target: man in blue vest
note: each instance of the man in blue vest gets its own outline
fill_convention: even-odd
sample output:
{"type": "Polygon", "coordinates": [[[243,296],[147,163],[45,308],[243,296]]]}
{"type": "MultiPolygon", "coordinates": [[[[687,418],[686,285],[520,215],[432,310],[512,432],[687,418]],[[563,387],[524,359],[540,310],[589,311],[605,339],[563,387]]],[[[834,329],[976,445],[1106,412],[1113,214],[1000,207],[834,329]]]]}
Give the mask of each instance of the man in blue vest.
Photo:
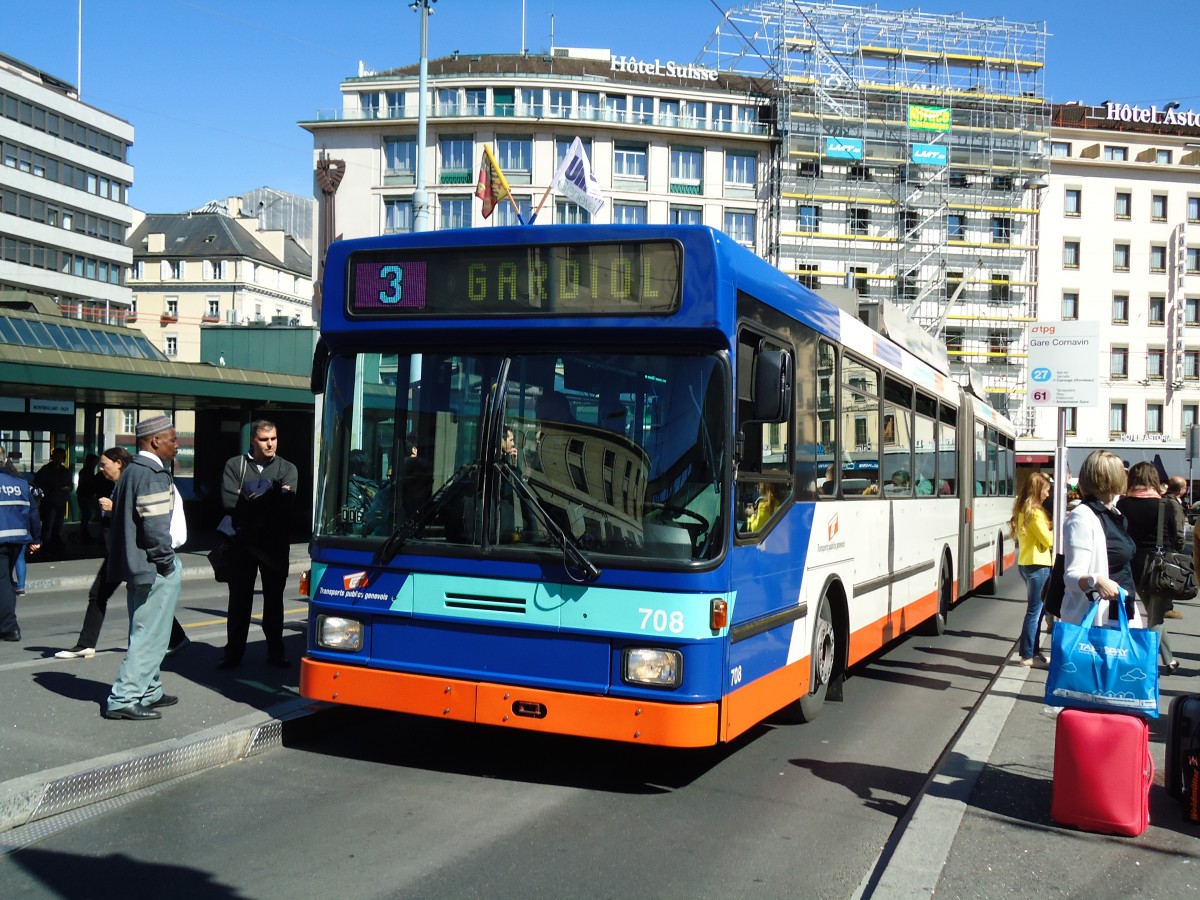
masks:
{"type": "MultiPolygon", "coordinates": [[[[21,633],[16,615],[16,598],[13,574],[19,555],[23,553],[26,544],[37,539],[41,526],[38,508],[32,501],[30,489],[25,480],[0,468],[0,566],[4,567],[0,575],[0,640],[15,642],[21,640],[21,633]]],[[[40,545],[33,542],[30,547],[36,551],[40,545]]]]}

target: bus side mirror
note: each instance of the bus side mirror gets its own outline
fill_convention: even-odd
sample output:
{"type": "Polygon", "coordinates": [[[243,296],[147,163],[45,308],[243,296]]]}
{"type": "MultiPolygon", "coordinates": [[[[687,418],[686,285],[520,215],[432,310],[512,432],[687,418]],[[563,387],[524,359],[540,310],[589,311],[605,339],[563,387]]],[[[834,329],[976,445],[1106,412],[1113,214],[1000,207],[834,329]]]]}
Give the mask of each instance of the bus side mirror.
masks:
{"type": "Polygon", "coordinates": [[[763,350],[757,355],[755,365],[754,396],[754,419],[761,422],[774,423],[785,422],[790,418],[793,382],[791,353],[787,350],[763,350]]]}
{"type": "Polygon", "coordinates": [[[312,371],[310,377],[310,388],[313,394],[318,396],[323,394],[326,380],[329,361],[328,347],[324,339],[318,339],[314,351],[312,371]]]}

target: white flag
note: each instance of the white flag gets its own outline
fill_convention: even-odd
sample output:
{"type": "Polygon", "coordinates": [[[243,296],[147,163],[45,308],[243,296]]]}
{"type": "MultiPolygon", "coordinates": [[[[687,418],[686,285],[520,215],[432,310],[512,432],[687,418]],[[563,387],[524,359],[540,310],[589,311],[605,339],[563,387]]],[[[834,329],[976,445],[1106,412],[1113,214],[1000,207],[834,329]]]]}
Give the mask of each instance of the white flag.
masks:
{"type": "Polygon", "coordinates": [[[564,159],[552,179],[551,186],[560,193],[580,206],[584,207],[593,217],[605,203],[580,139],[576,137],[564,159]]]}

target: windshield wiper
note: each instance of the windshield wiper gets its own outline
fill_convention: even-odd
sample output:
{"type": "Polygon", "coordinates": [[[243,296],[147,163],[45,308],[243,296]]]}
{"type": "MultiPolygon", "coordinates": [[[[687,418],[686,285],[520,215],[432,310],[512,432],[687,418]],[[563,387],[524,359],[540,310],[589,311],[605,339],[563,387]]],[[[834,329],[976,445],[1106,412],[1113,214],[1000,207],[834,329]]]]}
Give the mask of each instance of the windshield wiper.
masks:
{"type": "Polygon", "coordinates": [[[413,537],[430,518],[443,508],[451,490],[463,481],[466,475],[476,475],[479,469],[478,463],[474,461],[461,467],[414,513],[397,527],[385,542],[376,555],[376,564],[386,564],[391,561],[409,539],[413,537]]]}
{"type": "Polygon", "coordinates": [[[500,460],[496,464],[502,476],[506,478],[518,494],[529,503],[543,526],[559,546],[563,554],[565,568],[569,577],[578,582],[598,580],[602,572],[587,556],[571,536],[566,533],[551,517],[538,497],[511,467],[500,460]],[[583,578],[576,578],[572,570],[572,564],[582,572],[583,578]]]}

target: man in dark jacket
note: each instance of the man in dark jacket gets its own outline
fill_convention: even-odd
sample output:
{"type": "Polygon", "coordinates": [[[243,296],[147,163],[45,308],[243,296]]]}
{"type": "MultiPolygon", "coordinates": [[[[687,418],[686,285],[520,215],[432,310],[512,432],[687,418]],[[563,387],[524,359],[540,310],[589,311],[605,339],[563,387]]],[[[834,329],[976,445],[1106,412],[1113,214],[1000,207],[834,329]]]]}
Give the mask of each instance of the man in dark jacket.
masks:
{"type": "Polygon", "coordinates": [[[163,693],[160,677],[160,666],[167,651],[176,605],[180,596],[182,570],[173,548],[171,523],[177,497],[172,477],[165,467],[177,456],[178,446],[174,425],[165,415],[139,422],[136,431],[139,450],[114,487],[108,573],[111,580],[126,582],[129,623],[128,649],[107,702],[105,718],[139,720],[162,718],[157,709],[175,704],[179,698],[163,693]]]}
{"type": "Polygon", "coordinates": [[[219,669],[234,668],[241,663],[247,640],[256,578],[261,574],[263,601],[262,628],[266,639],[268,664],[283,668],[290,667],[283,643],[283,594],[289,567],[289,533],[294,512],[298,479],[297,467],[277,455],[278,437],[276,424],[267,420],[258,420],[250,424],[250,453],[228,459],[223,472],[222,495],[225,511],[230,515],[233,529],[234,563],[228,586],[229,608],[227,623],[227,643],[219,669]]]}
{"type": "MultiPolygon", "coordinates": [[[[9,473],[6,469],[0,468],[0,566],[4,567],[0,575],[0,641],[21,641],[21,633],[16,615],[16,602],[15,585],[12,576],[19,555],[24,552],[25,544],[36,540],[40,530],[39,512],[31,497],[31,492],[25,480],[9,473]]],[[[39,545],[34,543],[30,546],[36,551],[39,545]]]]}
{"type": "Polygon", "coordinates": [[[66,452],[63,447],[55,447],[51,452],[49,461],[38,470],[34,478],[34,486],[43,493],[39,511],[42,525],[41,540],[45,554],[61,555],[65,548],[62,540],[61,533],[74,484],[71,471],[65,466],[66,452]]]}

